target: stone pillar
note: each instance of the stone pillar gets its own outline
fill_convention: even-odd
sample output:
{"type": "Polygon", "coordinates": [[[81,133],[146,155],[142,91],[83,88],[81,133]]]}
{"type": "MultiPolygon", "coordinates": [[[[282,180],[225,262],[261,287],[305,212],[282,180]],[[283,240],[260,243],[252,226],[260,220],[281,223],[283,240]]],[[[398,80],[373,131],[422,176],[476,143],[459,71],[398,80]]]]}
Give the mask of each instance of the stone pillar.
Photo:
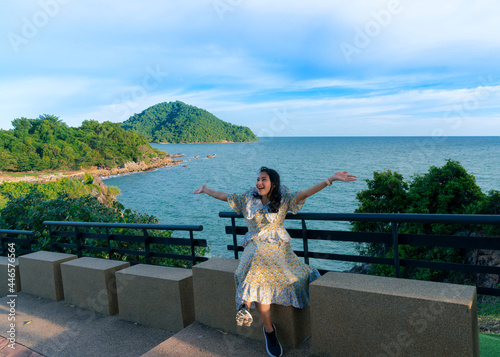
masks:
{"type": "Polygon", "coordinates": [[[20,272],[23,283],[22,291],[28,293],[44,298],[57,301],[64,299],[64,292],[60,265],[65,262],[77,259],[76,255],[62,253],[43,251],[27,254],[19,257],[20,272]]]}
{"type": "Polygon", "coordinates": [[[319,356],[377,356],[438,356],[442,357],[471,356],[479,356],[479,342],[477,316],[476,288],[468,286],[336,272],[329,272],[310,285],[312,342],[314,353],[319,356]]]}
{"type": "MultiPolygon", "coordinates": [[[[235,321],[236,311],[235,298],[236,290],[234,276],[239,261],[234,259],[218,258],[214,258],[193,267],[193,282],[195,301],[196,320],[208,326],[247,337],[264,341],[263,326],[258,308],[251,310],[254,321],[251,327],[237,327],[235,321]]],[[[279,340],[282,345],[291,348],[295,348],[310,335],[310,315],[309,308],[299,309],[289,306],[273,305],[271,307],[272,319],[277,328],[279,340]]]]}
{"type": "Polygon", "coordinates": [[[120,319],[136,322],[147,326],[159,328],[169,331],[177,332],[195,321],[192,270],[174,267],[139,264],[116,272],[116,277],[119,313],[120,319]]]}
{"type": "Polygon", "coordinates": [[[118,313],[117,291],[116,284],[115,272],[130,266],[128,262],[110,260],[99,258],[87,257],[83,257],[78,259],[60,264],[61,268],[63,283],[65,300],[67,303],[91,310],[104,314],[111,315],[118,313]]]}

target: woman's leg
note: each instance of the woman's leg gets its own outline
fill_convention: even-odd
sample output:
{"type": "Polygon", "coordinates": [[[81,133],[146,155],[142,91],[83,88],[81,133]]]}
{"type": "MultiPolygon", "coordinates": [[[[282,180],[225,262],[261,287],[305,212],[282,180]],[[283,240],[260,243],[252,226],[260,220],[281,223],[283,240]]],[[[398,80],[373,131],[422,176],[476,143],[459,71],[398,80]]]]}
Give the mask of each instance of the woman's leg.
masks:
{"type": "Polygon", "coordinates": [[[262,321],[265,328],[265,331],[269,333],[273,331],[274,330],[272,325],[271,314],[270,304],[259,304],[259,308],[261,315],[262,321]]]}

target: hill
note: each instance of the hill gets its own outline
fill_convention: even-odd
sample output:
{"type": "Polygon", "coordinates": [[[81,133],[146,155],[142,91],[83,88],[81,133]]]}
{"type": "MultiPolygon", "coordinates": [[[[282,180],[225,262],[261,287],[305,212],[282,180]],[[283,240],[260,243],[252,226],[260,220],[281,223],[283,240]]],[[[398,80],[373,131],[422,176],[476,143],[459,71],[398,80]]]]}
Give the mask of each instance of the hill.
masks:
{"type": "Polygon", "coordinates": [[[247,127],[234,125],[223,121],[207,111],[193,106],[188,105],[180,101],[160,103],[150,107],[142,112],[131,117],[122,124],[122,128],[134,131],[140,135],[144,136],[149,142],[160,143],[198,143],[211,142],[253,142],[258,140],[255,134],[247,127]]]}
{"type": "Polygon", "coordinates": [[[108,122],[100,123],[94,120],[85,120],[79,128],[69,127],[57,117],[52,115],[42,115],[35,119],[21,118],[11,121],[14,129],[8,130],[0,130],[0,171],[12,171],[17,172],[55,170],[78,170],[92,167],[113,168],[129,162],[143,162],[147,163],[158,158],[167,157],[166,153],[151,147],[146,140],[133,132],[122,129],[120,124],[108,122]]]}

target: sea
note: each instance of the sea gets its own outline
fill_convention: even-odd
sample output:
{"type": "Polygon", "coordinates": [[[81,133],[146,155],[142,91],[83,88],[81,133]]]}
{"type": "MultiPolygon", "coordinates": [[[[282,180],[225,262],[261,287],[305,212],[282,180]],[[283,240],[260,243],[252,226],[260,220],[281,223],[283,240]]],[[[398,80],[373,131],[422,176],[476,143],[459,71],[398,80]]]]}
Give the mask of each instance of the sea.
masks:
{"type": "MultiPolygon", "coordinates": [[[[366,180],[373,179],[373,172],[389,170],[402,174],[407,181],[411,181],[413,177],[427,173],[431,166],[443,166],[449,160],[459,161],[468,172],[475,176],[477,183],[485,193],[491,190],[500,190],[500,136],[484,137],[261,137],[258,142],[248,143],[181,144],[151,144],[155,147],[170,154],[183,154],[178,164],[147,172],[136,173],[106,178],[105,183],[120,189],[121,193],[117,198],[124,206],[136,211],[153,215],[159,218],[163,224],[176,224],[203,225],[203,231],[194,233],[195,238],[207,239],[210,248],[209,257],[234,257],[234,252],[227,250],[227,245],[232,244],[232,236],[225,233],[225,226],[230,224],[230,219],[218,217],[220,211],[231,211],[227,202],[220,201],[203,194],[193,194],[205,181],[208,188],[229,193],[242,193],[254,185],[261,166],[266,166],[279,171],[282,184],[286,185],[292,192],[301,190],[321,181],[339,171],[346,171],[357,176],[358,181],[347,183],[338,181],[309,198],[300,212],[330,213],[353,213],[359,204],[355,194],[367,188],[366,180]]],[[[356,243],[320,241],[308,243],[311,251],[345,254],[357,254],[356,243]]],[[[344,271],[353,267],[355,263],[312,259],[311,265],[320,269],[344,271]]],[[[324,222],[308,221],[307,228],[320,229],[350,230],[350,222],[324,222]]],[[[300,221],[285,221],[285,228],[301,228],[300,221]]],[[[302,249],[301,240],[295,240],[291,243],[294,249],[302,249]]],[[[186,233],[174,232],[175,237],[187,237],[186,233]]]]}

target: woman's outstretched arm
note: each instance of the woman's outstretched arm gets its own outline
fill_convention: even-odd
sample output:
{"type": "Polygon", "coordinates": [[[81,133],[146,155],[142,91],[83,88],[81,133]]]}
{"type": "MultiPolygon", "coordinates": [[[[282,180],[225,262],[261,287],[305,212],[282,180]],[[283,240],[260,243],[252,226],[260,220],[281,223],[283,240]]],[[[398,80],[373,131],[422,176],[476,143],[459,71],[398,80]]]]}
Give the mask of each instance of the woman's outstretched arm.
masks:
{"type": "Polygon", "coordinates": [[[194,194],[199,194],[203,193],[207,194],[212,197],[218,199],[222,201],[227,201],[227,193],[210,189],[206,187],[206,183],[204,183],[201,187],[194,191],[194,194]]]}
{"type": "Polygon", "coordinates": [[[312,186],[307,189],[300,191],[299,192],[296,199],[297,202],[301,201],[311,196],[320,191],[326,187],[330,184],[335,181],[342,181],[346,182],[357,181],[356,176],[348,174],[347,171],[339,171],[332,176],[312,186]]]}

